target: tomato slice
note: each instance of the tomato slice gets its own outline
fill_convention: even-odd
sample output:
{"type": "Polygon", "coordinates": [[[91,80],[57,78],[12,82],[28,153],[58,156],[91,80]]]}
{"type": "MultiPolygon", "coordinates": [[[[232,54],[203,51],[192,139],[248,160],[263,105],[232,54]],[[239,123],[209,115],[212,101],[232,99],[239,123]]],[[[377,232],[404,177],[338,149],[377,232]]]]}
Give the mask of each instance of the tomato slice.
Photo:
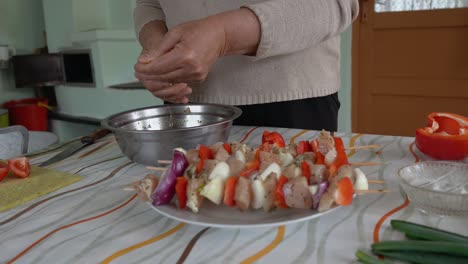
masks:
{"type": "Polygon", "coordinates": [[[29,160],[25,157],[19,157],[21,158],[16,158],[8,160],[8,166],[9,168],[17,177],[24,178],[28,177],[30,174],[30,167],[29,160]]]}
{"type": "Polygon", "coordinates": [[[3,181],[4,177],[5,179],[8,174],[9,170],[9,169],[8,165],[2,162],[0,162],[0,182],[3,181]]]}

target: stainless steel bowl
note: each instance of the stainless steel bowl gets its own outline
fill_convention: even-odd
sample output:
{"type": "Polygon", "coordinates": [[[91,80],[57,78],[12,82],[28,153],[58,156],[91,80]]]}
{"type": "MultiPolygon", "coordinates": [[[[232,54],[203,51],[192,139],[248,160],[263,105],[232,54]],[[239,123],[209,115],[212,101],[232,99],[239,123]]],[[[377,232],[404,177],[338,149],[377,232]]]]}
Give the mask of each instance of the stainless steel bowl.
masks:
{"type": "Polygon", "coordinates": [[[186,149],[193,148],[200,144],[209,145],[219,142],[227,141],[232,125],[233,120],[241,115],[241,110],[233,106],[210,104],[188,104],[186,105],[165,105],[143,108],[122,112],[108,117],[101,122],[103,127],[113,132],[123,154],[136,163],[147,165],[157,165],[157,160],[168,160],[172,159],[172,149],[180,147],[186,149]]]}

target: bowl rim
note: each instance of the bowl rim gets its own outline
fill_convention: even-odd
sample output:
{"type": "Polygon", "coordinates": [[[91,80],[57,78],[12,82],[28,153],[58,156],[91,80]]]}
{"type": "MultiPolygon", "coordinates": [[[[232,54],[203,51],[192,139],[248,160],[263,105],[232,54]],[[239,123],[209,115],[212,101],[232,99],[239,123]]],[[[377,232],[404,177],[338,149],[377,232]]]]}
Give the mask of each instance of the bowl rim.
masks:
{"type": "Polygon", "coordinates": [[[407,165],[399,169],[397,174],[401,184],[405,185],[412,188],[430,193],[446,195],[447,196],[455,197],[459,197],[463,196],[468,197],[468,193],[464,194],[462,193],[456,194],[458,193],[450,193],[442,191],[432,190],[424,188],[410,184],[407,180],[403,178],[401,174],[404,169],[406,169],[420,165],[425,164],[443,164],[451,166],[462,167],[467,167],[468,169],[468,164],[459,162],[449,161],[436,161],[433,160],[429,161],[425,161],[409,165],[407,165]]]}
{"type": "Polygon", "coordinates": [[[231,122],[237,118],[242,115],[242,110],[238,107],[230,105],[219,104],[209,103],[189,103],[187,104],[177,104],[159,105],[144,107],[133,109],[128,110],[113,114],[105,118],[101,122],[101,126],[113,132],[121,132],[142,134],[155,133],[171,133],[183,131],[187,131],[210,127],[228,122],[231,122]],[[212,106],[216,107],[227,108],[233,111],[233,115],[228,118],[224,120],[215,122],[210,124],[192,127],[183,128],[166,130],[134,130],[130,129],[118,128],[114,127],[109,124],[110,120],[120,115],[127,114],[131,112],[147,110],[148,109],[163,108],[168,106],[212,106]]]}

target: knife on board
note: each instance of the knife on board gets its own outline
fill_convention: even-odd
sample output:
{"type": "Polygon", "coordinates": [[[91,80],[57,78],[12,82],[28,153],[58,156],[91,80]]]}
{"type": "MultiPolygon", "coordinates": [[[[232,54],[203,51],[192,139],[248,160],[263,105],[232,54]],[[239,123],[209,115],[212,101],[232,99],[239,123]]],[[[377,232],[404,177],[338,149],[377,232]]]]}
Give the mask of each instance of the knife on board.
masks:
{"type": "Polygon", "coordinates": [[[89,135],[83,137],[79,140],[71,143],[61,152],[49,159],[39,164],[39,167],[44,167],[62,160],[70,156],[78,151],[83,148],[94,143],[97,140],[107,135],[112,132],[109,130],[100,128],[95,131],[89,135]]]}

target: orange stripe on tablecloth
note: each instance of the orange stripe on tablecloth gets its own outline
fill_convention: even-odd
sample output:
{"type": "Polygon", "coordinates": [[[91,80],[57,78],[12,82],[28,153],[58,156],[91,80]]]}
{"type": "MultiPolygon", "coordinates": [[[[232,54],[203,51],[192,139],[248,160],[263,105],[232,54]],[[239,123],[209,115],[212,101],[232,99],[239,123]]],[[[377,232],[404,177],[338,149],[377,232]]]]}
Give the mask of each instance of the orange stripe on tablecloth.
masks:
{"type": "Polygon", "coordinates": [[[410,199],[406,198],[403,204],[393,209],[387,213],[379,220],[375,226],[373,234],[373,238],[375,243],[379,242],[379,234],[381,226],[385,221],[388,218],[395,213],[409,205],[409,200],[410,199]]]}
{"type": "Polygon", "coordinates": [[[241,139],[240,143],[242,143],[249,137],[251,133],[257,129],[259,127],[253,127],[255,128],[251,128],[247,133],[248,134],[244,134],[246,135],[241,139]]]}
{"type": "Polygon", "coordinates": [[[57,232],[68,228],[76,225],[94,220],[110,214],[120,209],[128,204],[133,200],[135,199],[137,195],[135,194],[131,197],[125,202],[117,207],[114,208],[108,211],[96,216],[81,220],[58,228],[50,232],[29,246],[16,256],[8,262],[9,264],[14,262],[16,261],[23,256],[30,250],[49,237],[57,232]]]}
{"type": "Polygon", "coordinates": [[[173,228],[159,235],[152,238],[136,244],[116,252],[100,263],[105,264],[106,264],[111,262],[116,259],[133,251],[153,243],[161,240],[175,233],[187,225],[183,223],[179,224],[173,228]]]}
{"type": "MultiPolygon", "coordinates": [[[[351,138],[350,140],[349,147],[354,147],[357,139],[363,135],[361,134],[357,134],[352,137],[351,138]]],[[[349,152],[348,157],[351,157],[357,153],[356,149],[354,149],[349,152]]]]}
{"type": "Polygon", "coordinates": [[[294,144],[296,139],[309,131],[310,130],[303,130],[297,134],[290,139],[290,144],[294,144]]]}
{"type": "MultiPolygon", "coordinates": [[[[381,226],[385,221],[389,217],[400,210],[408,206],[410,202],[408,198],[407,196],[403,204],[393,209],[384,215],[377,223],[374,229],[373,236],[374,242],[379,242],[379,235],[381,226]]],[[[415,158],[416,163],[420,162],[420,158],[419,157],[413,149],[415,144],[414,142],[410,144],[409,149],[409,150],[415,158]]]]}
{"type": "Polygon", "coordinates": [[[277,247],[282,241],[284,237],[285,231],[285,226],[281,226],[279,227],[278,227],[276,236],[274,240],[267,246],[257,253],[249,257],[241,262],[241,264],[249,264],[254,262],[266,255],[277,247]]]}
{"type": "Polygon", "coordinates": [[[414,142],[410,144],[409,149],[412,154],[415,158],[415,162],[417,163],[420,162],[420,159],[416,152],[415,153],[414,148],[415,142],[414,142]]]}

